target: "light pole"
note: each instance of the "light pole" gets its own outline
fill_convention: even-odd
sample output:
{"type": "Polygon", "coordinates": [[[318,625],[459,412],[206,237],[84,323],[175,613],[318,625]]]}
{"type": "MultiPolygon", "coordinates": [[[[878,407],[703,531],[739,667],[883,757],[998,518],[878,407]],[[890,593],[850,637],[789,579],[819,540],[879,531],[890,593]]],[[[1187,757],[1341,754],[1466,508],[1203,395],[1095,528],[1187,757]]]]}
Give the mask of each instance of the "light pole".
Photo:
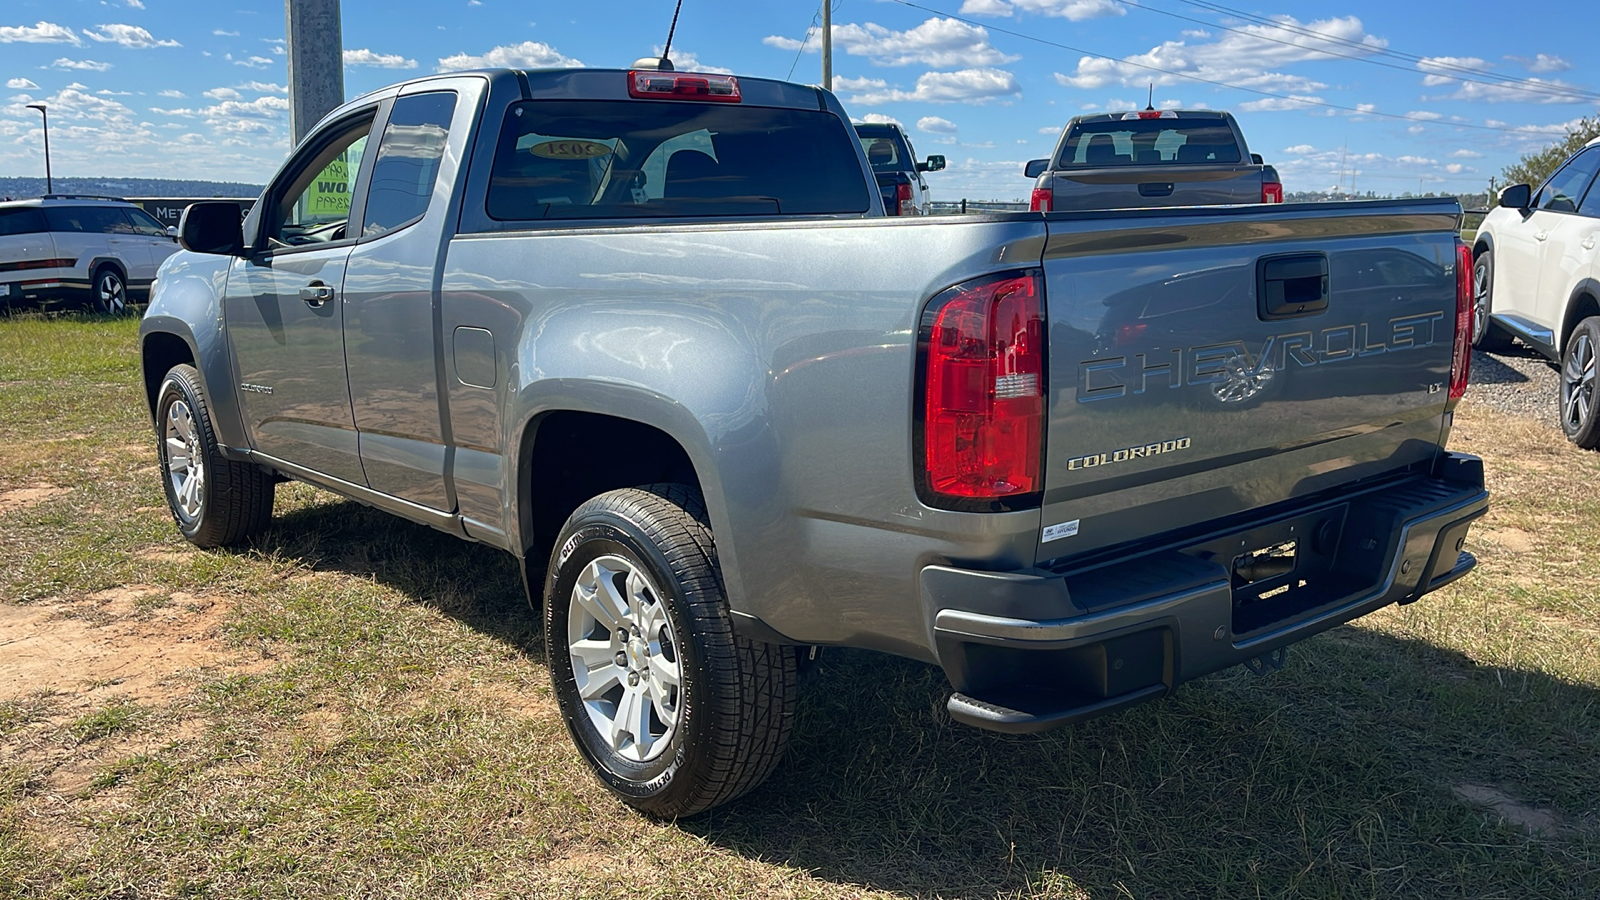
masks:
{"type": "Polygon", "coordinates": [[[51,174],[50,158],[48,136],[48,118],[47,107],[42,103],[27,104],[27,108],[39,110],[43,118],[44,150],[47,180],[47,187],[46,194],[53,194],[53,182],[51,174]]]}

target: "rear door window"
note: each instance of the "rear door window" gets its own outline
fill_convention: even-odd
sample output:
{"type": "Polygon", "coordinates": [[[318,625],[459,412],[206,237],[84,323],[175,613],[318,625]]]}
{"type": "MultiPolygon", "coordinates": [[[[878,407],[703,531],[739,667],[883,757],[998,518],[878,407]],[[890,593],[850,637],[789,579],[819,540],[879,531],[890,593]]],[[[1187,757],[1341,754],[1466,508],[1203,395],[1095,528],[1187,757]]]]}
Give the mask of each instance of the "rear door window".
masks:
{"type": "Polygon", "coordinates": [[[367,197],[362,236],[368,238],[378,236],[421,218],[425,214],[437,178],[456,101],[454,92],[430,92],[398,98],[395,102],[378,147],[367,197]]]}
{"type": "Polygon", "coordinates": [[[1056,162],[1057,168],[1151,165],[1173,164],[1240,163],[1242,158],[1238,144],[1231,128],[1220,119],[1170,119],[1115,120],[1078,123],[1070,133],[1056,162]]]}
{"type": "Polygon", "coordinates": [[[833,115],[821,111],[661,101],[525,101],[509,109],[498,143],[487,199],[487,214],[498,220],[864,213],[870,206],[870,197],[847,126],[833,115]]]}
{"type": "Polygon", "coordinates": [[[52,232],[75,232],[97,234],[133,234],[134,230],[132,223],[119,207],[49,207],[44,210],[52,232]]]}
{"type": "Polygon", "coordinates": [[[37,208],[15,208],[0,211],[0,237],[44,232],[45,228],[45,219],[37,208]]]}

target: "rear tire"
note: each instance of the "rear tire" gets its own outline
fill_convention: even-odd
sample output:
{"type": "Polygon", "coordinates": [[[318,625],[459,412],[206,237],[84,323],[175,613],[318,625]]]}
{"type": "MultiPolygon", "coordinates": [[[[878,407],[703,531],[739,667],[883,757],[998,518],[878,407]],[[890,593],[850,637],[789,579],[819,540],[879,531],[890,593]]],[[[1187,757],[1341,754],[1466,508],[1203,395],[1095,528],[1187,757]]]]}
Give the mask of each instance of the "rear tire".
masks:
{"type": "Polygon", "coordinates": [[[1600,372],[1600,315],[1582,320],[1574,329],[1563,354],[1560,370],[1561,390],[1559,411],[1563,430],[1572,442],[1584,450],[1600,448],[1600,372]]]}
{"type": "Polygon", "coordinates": [[[546,581],[543,627],[554,689],[574,743],[602,783],[625,802],[646,813],[665,818],[687,817],[733,800],[759,785],[777,766],[791,730],[796,702],[795,655],[791,648],[747,640],[734,632],[712,537],[698,491],[683,485],[651,485],[608,492],[584,503],[570,516],[557,542],[546,581]]]}
{"type": "Polygon", "coordinates": [[[130,311],[126,281],[121,271],[112,265],[106,264],[97,268],[91,278],[92,304],[95,312],[113,316],[126,316],[130,311]]]}
{"type": "Polygon", "coordinates": [[[1474,266],[1473,277],[1474,310],[1472,344],[1474,348],[1490,352],[1502,352],[1512,348],[1512,339],[1492,321],[1493,260],[1491,251],[1485,250],[1477,256],[1474,266]]]}
{"type": "Polygon", "coordinates": [[[265,529],[270,520],[276,485],[270,473],[255,465],[231,461],[222,455],[209,417],[209,410],[195,367],[180,364],[169,371],[161,384],[156,404],[158,452],[161,478],[170,512],[184,537],[196,546],[208,548],[237,543],[265,529]]]}

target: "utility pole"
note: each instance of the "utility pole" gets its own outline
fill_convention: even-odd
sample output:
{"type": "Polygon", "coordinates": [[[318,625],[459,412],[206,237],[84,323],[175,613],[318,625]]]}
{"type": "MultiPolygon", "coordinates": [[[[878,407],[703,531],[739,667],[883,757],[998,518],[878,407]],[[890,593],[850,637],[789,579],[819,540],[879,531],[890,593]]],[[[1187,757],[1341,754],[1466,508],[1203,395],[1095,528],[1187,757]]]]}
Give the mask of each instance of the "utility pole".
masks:
{"type": "Polygon", "coordinates": [[[297,145],[323,116],[344,102],[344,94],[340,0],[285,0],[288,79],[291,125],[291,145],[297,145]]]}
{"type": "Polygon", "coordinates": [[[39,110],[43,118],[44,155],[47,179],[47,187],[46,194],[53,194],[53,188],[48,137],[48,116],[46,104],[41,103],[27,104],[27,108],[39,110]]]}
{"type": "Polygon", "coordinates": [[[825,90],[832,91],[832,48],[831,25],[831,6],[832,0],[823,0],[822,7],[822,85],[825,90]]]}

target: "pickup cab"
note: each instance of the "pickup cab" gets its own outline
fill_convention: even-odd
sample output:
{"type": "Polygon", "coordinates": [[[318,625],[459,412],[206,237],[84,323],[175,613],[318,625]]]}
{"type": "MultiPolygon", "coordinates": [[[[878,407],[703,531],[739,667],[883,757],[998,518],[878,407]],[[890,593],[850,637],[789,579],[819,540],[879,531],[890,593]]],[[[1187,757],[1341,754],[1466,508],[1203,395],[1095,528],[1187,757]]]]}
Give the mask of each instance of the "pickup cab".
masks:
{"type": "Polygon", "coordinates": [[[1238,124],[1228,112],[1204,110],[1152,110],[1079,116],[1067,123],[1052,158],[1028,161],[1023,172],[1035,182],[1029,202],[1035,212],[1124,208],[1267,203],[1283,203],[1282,183],[1275,169],[1250,152],[1238,124]]]}
{"type": "Polygon", "coordinates": [[[861,123],[854,126],[877,182],[886,215],[928,215],[931,210],[931,196],[923,173],[944,170],[947,161],[943,155],[931,155],[924,161],[919,161],[907,135],[899,125],[892,123],[861,123]]]}
{"type": "Polygon", "coordinates": [[[180,532],[200,547],[248,541],[268,527],[276,482],[299,480],[517,557],[542,618],[554,694],[580,754],[612,792],[655,816],[691,815],[745,794],[776,767],[795,718],[797,664],[818,646],[864,648],[938,664],[950,679],[949,716],[968,725],[1016,733],[1058,727],[1170,694],[1184,681],[1237,664],[1279,665],[1285,646],[1393,603],[1410,603],[1468,573],[1467,527],[1488,508],[1480,460],[1443,449],[1467,375],[1471,298],[1454,199],[903,219],[884,216],[869,163],[836,97],[814,87],[737,76],[585,69],[454,73],[417,79],[353,100],[327,116],[295,150],[242,222],[233,203],[191,205],[140,330],[141,361],[167,503],[180,532]]]}

